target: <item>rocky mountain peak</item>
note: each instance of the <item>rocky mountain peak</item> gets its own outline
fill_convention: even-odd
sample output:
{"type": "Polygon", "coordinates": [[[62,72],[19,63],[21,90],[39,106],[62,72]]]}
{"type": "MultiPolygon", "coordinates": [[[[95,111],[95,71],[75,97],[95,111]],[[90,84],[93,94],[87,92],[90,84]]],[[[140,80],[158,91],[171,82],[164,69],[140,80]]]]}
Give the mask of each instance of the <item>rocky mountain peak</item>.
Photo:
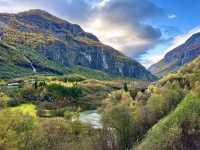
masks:
{"type": "Polygon", "coordinates": [[[185,45],[189,45],[200,44],[200,32],[198,33],[197,33],[191,36],[185,43],[185,45]]]}
{"type": "Polygon", "coordinates": [[[59,24],[69,24],[73,25],[72,24],[64,20],[53,15],[46,11],[38,9],[31,9],[31,10],[18,13],[17,15],[16,13],[16,17],[23,18],[34,18],[38,17],[37,18],[47,22],[53,22],[59,24]]]}
{"type": "Polygon", "coordinates": [[[197,34],[192,35],[186,42],[179,46],[175,48],[166,54],[164,58],[159,62],[151,66],[149,69],[152,73],[158,76],[162,76],[166,74],[171,72],[175,72],[177,70],[183,65],[190,62],[191,61],[197,57],[200,53],[200,33],[195,33],[197,34]]]}

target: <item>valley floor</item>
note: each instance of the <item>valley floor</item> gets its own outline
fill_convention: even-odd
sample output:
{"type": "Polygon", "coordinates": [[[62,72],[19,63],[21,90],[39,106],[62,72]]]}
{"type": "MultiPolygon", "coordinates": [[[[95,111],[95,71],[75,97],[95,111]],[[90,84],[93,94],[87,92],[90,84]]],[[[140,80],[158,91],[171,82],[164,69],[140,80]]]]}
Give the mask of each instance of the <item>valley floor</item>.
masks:
{"type": "Polygon", "coordinates": [[[80,75],[71,74],[63,76],[30,76],[8,80],[2,80],[0,83],[1,88],[0,97],[0,149],[5,150],[10,150],[14,149],[21,150],[100,150],[129,150],[133,149],[140,150],[200,150],[200,94],[199,61],[198,59],[192,63],[184,67],[175,74],[171,74],[154,83],[150,84],[143,81],[125,79],[101,80],[90,78],[80,75]]]}

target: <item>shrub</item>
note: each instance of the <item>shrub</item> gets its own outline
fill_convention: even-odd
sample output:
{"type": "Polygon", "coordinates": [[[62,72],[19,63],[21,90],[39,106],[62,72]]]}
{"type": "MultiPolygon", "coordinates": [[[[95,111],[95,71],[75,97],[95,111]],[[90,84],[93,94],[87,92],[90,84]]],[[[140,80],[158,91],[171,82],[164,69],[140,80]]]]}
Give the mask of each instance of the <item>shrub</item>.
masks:
{"type": "Polygon", "coordinates": [[[60,109],[52,110],[51,112],[51,116],[58,117],[64,117],[64,116],[66,109],[67,108],[62,108],[60,109]]]}
{"type": "Polygon", "coordinates": [[[65,82],[69,81],[70,82],[78,82],[86,80],[86,77],[80,75],[74,74],[70,74],[72,75],[68,75],[62,78],[64,79],[61,79],[65,82]]]}
{"type": "Polygon", "coordinates": [[[4,150],[11,149],[20,149],[21,144],[22,145],[26,145],[24,143],[28,142],[31,139],[27,138],[31,135],[29,133],[31,132],[35,125],[33,118],[27,115],[24,115],[19,112],[8,110],[10,109],[4,109],[4,110],[0,112],[0,149],[4,150]]]}
{"type": "Polygon", "coordinates": [[[64,116],[65,119],[69,121],[72,121],[74,114],[73,112],[65,111],[64,116]]]}
{"type": "Polygon", "coordinates": [[[154,123],[162,117],[164,116],[172,110],[177,106],[184,96],[184,94],[183,89],[181,89],[178,82],[169,83],[168,81],[168,83],[164,85],[165,86],[159,88],[159,92],[158,90],[154,90],[151,92],[153,92],[147,102],[146,106],[147,112],[149,112],[148,118],[149,117],[150,124],[154,123]]]}
{"type": "Polygon", "coordinates": [[[38,86],[41,87],[45,87],[46,86],[46,82],[44,81],[41,82],[40,81],[38,86]]]}
{"type": "Polygon", "coordinates": [[[9,100],[9,97],[3,93],[0,93],[0,108],[2,108],[6,107],[9,100]]]}
{"type": "Polygon", "coordinates": [[[48,88],[47,86],[49,92],[55,97],[57,98],[60,97],[71,97],[75,98],[79,97],[82,93],[82,89],[76,86],[70,87],[66,87],[62,85],[58,84],[50,84],[49,86],[48,84],[48,88]]]}
{"type": "Polygon", "coordinates": [[[7,103],[8,106],[13,107],[20,105],[19,104],[19,102],[14,98],[10,98],[7,103]]]}
{"type": "Polygon", "coordinates": [[[25,100],[26,101],[30,101],[28,102],[32,101],[36,101],[39,97],[39,93],[40,93],[38,88],[36,91],[35,87],[31,86],[32,85],[28,85],[24,87],[23,88],[21,91],[21,98],[25,100]]]}
{"type": "Polygon", "coordinates": [[[79,118],[80,114],[77,112],[65,111],[64,114],[64,118],[68,121],[75,121],[79,120],[79,118]]]}
{"type": "Polygon", "coordinates": [[[128,92],[129,88],[128,90],[128,84],[125,82],[123,85],[124,91],[127,92],[128,92]]]}

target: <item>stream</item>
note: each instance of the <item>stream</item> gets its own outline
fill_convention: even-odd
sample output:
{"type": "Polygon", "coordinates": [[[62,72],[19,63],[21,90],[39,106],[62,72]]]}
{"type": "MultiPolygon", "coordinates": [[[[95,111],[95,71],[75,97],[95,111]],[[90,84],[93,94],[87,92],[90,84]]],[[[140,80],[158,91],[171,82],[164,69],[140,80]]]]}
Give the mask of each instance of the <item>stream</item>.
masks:
{"type": "Polygon", "coordinates": [[[100,114],[96,111],[98,110],[92,110],[90,111],[85,111],[80,113],[80,118],[79,118],[82,123],[90,125],[95,128],[100,128],[102,127],[101,123],[100,119],[101,121],[101,117],[100,114]]]}

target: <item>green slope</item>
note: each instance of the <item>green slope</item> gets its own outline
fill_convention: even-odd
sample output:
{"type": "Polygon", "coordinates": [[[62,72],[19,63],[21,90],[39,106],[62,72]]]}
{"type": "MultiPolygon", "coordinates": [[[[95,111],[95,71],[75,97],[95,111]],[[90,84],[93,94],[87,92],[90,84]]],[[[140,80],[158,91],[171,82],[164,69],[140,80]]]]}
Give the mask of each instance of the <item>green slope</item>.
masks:
{"type": "Polygon", "coordinates": [[[42,73],[57,74],[63,74],[66,69],[66,68],[62,66],[48,60],[40,55],[34,50],[30,48],[28,48],[24,46],[11,46],[7,44],[4,42],[0,42],[0,78],[2,79],[6,79],[23,76],[28,75],[38,74],[42,73]],[[34,72],[33,67],[36,69],[36,72],[34,72]]]}
{"type": "Polygon", "coordinates": [[[33,75],[38,75],[43,74],[54,75],[75,74],[83,75],[84,76],[88,78],[99,79],[101,80],[106,79],[118,78],[117,76],[113,76],[109,75],[106,73],[96,70],[82,67],[78,66],[66,67],[49,60],[38,52],[32,48],[28,46],[18,45],[15,44],[11,46],[11,45],[4,42],[0,41],[0,79],[9,79],[19,77],[23,77],[33,75]],[[36,70],[36,72],[33,71],[32,64],[36,70]]]}
{"type": "Polygon", "coordinates": [[[160,121],[155,125],[153,127],[148,133],[146,137],[142,142],[136,149],[139,150],[164,150],[179,149],[183,150],[188,149],[196,150],[200,147],[197,143],[199,142],[200,138],[200,96],[194,93],[192,93],[187,95],[185,99],[180,103],[174,111],[165,118],[160,121]]]}
{"type": "MultiPolygon", "coordinates": [[[[180,83],[180,88],[184,90],[187,95],[185,97],[179,104],[176,108],[171,111],[167,116],[165,116],[154,125],[148,132],[141,142],[141,143],[136,146],[136,150],[195,150],[199,150],[200,148],[200,102],[200,89],[199,85],[200,81],[200,56],[190,63],[182,67],[177,73],[166,76],[158,82],[156,84],[157,87],[162,87],[167,84],[180,83]]],[[[158,103],[154,105],[160,105],[158,103]]]]}

